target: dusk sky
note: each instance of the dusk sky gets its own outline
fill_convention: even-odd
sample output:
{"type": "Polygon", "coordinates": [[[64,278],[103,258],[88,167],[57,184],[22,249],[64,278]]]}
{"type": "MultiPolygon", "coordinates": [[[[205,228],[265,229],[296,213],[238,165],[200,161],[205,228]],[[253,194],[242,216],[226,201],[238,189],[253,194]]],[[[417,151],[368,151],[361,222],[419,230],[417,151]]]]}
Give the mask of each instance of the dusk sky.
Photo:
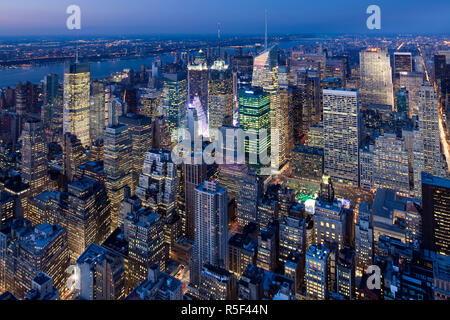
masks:
{"type": "Polygon", "coordinates": [[[372,4],[380,5],[381,11],[381,33],[448,33],[450,29],[450,0],[444,0],[321,0],[146,0],[1,0],[0,5],[0,36],[70,34],[66,27],[66,8],[72,4],[80,5],[82,12],[82,29],[78,31],[69,31],[81,35],[106,34],[211,34],[216,32],[217,21],[222,23],[222,34],[260,34],[264,32],[264,9],[268,9],[269,23],[269,33],[375,33],[380,31],[371,31],[366,28],[366,8],[372,4]]]}

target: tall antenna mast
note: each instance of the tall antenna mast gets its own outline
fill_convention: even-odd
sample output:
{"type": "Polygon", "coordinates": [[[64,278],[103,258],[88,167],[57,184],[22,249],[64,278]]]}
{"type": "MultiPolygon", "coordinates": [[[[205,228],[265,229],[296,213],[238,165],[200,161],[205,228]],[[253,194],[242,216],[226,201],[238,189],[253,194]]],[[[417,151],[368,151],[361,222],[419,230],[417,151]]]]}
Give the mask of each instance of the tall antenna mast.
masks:
{"type": "Polygon", "coordinates": [[[221,33],[220,35],[221,29],[220,30],[221,25],[219,21],[218,23],[218,56],[220,60],[221,56],[221,48],[220,37],[221,33]]]}
{"type": "Polygon", "coordinates": [[[268,24],[267,19],[267,8],[265,11],[265,42],[264,46],[266,50],[268,47],[268,27],[267,22],[268,24]]]}

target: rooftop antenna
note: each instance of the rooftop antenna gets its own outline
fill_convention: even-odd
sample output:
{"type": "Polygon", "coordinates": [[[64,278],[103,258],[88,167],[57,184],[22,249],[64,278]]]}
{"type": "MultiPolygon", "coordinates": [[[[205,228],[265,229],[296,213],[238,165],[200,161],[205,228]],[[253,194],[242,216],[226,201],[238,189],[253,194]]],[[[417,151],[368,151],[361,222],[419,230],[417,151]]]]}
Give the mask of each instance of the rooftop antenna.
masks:
{"type": "Polygon", "coordinates": [[[220,60],[221,56],[221,49],[220,44],[221,46],[220,40],[220,36],[221,28],[220,30],[221,25],[219,21],[218,24],[218,56],[220,60]]]}
{"type": "Polygon", "coordinates": [[[78,44],[76,48],[76,52],[75,63],[78,64],[79,62],[79,53],[78,44]]]}
{"type": "Polygon", "coordinates": [[[268,47],[268,34],[267,17],[267,8],[265,11],[265,40],[264,47],[266,51],[268,47]]]}

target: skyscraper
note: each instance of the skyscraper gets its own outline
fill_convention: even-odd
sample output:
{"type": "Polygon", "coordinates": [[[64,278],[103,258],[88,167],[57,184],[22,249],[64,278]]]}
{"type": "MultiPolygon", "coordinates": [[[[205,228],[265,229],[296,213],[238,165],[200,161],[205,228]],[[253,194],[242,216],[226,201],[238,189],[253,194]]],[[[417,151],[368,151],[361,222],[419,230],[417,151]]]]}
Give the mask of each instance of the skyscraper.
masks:
{"type": "Polygon", "coordinates": [[[129,156],[132,155],[132,147],[130,134],[127,126],[122,124],[117,124],[114,120],[114,112],[110,112],[110,124],[106,129],[104,137],[104,160],[105,182],[106,188],[108,192],[108,196],[111,203],[111,216],[112,222],[111,226],[113,231],[117,227],[118,219],[118,214],[120,203],[124,198],[124,190],[125,186],[129,186],[132,191],[134,190],[133,186],[132,173],[133,168],[132,164],[133,158],[129,156]]]}
{"type": "Polygon", "coordinates": [[[351,185],[358,186],[359,180],[358,166],[359,162],[360,126],[358,95],[357,91],[353,89],[325,89],[323,92],[323,117],[324,139],[324,172],[332,177],[334,181],[351,185]]]}
{"type": "Polygon", "coordinates": [[[196,54],[194,62],[188,65],[188,105],[193,103],[195,96],[198,96],[203,110],[204,114],[208,114],[208,76],[209,70],[207,65],[206,58],[204,52],[200,49],[198,53],[196,54]]]}
{"type": "Polygon", "coordinates": [[[329,257],[330,253],[329,249],[321,245],[317,246],[311,245],[306,253],[305,264],[305,272],[306,292],[307,296],[313,299],[321,300],[325,300],[328,296],[328,291],[329,257]]]}
{"type": "Polygon", "coordinates": [[[66,65],[64,72],[64,98],[63,121],[63,132],[66,133],[70,132],[78,137],[84,147],[89,146],[90,142],[90,69],[88,64],[77,62],[73,64],[66,65]]]}
{"type": "Polygon", "coordinates": [[[185,115],[185,109],[187,98],[187,86],[186,73],[185,73],[176,69],[171,72],[163,72],[163,87],[161,101],[163,108],[167,114],[167,119],[170,135],[178,128],[181,128],[185,115]]]}
{"type": "Polygon", "coordinates": [[[118,254],[93,243],[86,248],[86,249],[76,261],[80,271],[80,291],[78,296],[84,300],[118,300],[124,298],[125,274],[124,259],[118,254]]]}
{"type": "Polygon", "coordinates": [[[22,132],[22,145],[21,154],[22,156],[21,171],[23,182],[30,184],[30,197],[35,196],[43,191],[47,189],[47,172],[48,168],[47,151],[47,143],[44,134],[44,130],[41,121],[32,118],[28,118],[25,123],[22,132]]]}
{"type": "Polygon", "coordinates": [[[185,192],[185,213],[186,217],[184,219],[186,223],[185,228],[185,236],[190,239],[194,241],[195,227],[195,188],[202,182],[207,178],[207,167],[205,163],[196,164],[193,163],[189,164],[184,164],[185,192]]]}
{"type": "Polygon", "coordinates": [[[422,202],[423,212],[422,219],[424,248],[435,251],[438,254],[450,256],[450,180],[448,179],[437,177],[424,172],[422,175],[422,202]]]}
{"type": "Polygon", "coordinates": [[[270,94],[263,92],[261,89],[255,88],[252,90],[239,90],[239,123],[244,133],[254,135],[254,137],[249,137],[249,139],[245,139],[245,153],[247,164],[252,157],[256,157],[256,168],[261,167],[261,155],[268,154],[270,150],[270,144],[271,140],[270,135],[270,109],[271,101],[270,94]]]}
{"type": "Polygon", "coordinates": [[[355,269],[356,267],[355,273],[356,277],[361,278],[366,271],[368,266],[372,264],[373,250],[373,232],[371,214],[371,210],[370,206],[368,202],[363,202],[359,204],[358,211],[358,217],[354,228],[355,228],[354,234],[355,238],[355,269]]]}
{"type": "Polygon", "coordinates": [[[84,178],[68,184],[68,191],[69,195],[67,213],[66,224],[68,231],[68,243],[72,259],[74,262],[90,244],[95,243],[100,244],[106,239],[110,232],[111,217],[110,216],[110,205],[104,185],[88,178],[84,178]]]}
{"type": "Polygon", "coordinates": [[[130,215],[125,218],[124,225],[124,231],[125,239],[129,242],[128,253],[129,257],[127,279],[131,288],[136,287],[139,282],[145,280],[147,277],[148,268],[154,264],[159,264],[163,272],[166,268],[166,261],[168,258],[167,251],[167,247],[164,242],[164,229],[162,217],[156,213],[149,207],[143,207],[136,211],[134,215],[130,215]]]}
{"type": "Polygon", "coordinates": [[[249,172],[244,179],[239,192],[237,199],[237,218],[238,230],[242,230],[250,223],[258,223],[257,211],[258,213],[258,200],[262,197],[264,190],[263,186],[263,182],[261,178],[253,172],[249,172]]]}
{"type": "Polygon", "coordinates": [[[204,265],[208,263],[216,267],[225,268],[229,265],[227,264],[228,252],[227,248],[228,244],[228,201],[226,189],[222,187],[215,181],[205,181],[195,188],[195,240],[193,246],[193,251],[191,269],[191,281],[194,285],[198,285],[201,279],[201,271],[204,265]]]}
{"type": "Polygon", "coordinates": [[[404,72],[412,72],[412,54],[409,52],[395,52],[394,55],[394,71],[395,73],[404,72]]]}
{"type": "Polygon", "coordinates": [[[211,135],[212,130],[218,130],[222,125],[230,126],[232,125],[233,115],[233,92],[231,70],[224,60],[219,59],[214,62],[210,69],[210,74],[208,90],[208,111],[209,113],[208,118],[210,134],[211,135]]]}
{"type": "Polygon", "coordinates": [[[105,126],[105,93],[104,84],[101,82],[92,82],[91,87],[90,112],[90,139],[93,141],[103,137],[105,126]]]}
{"type": "Polygon", "coordinates": [[[371,48],[360,52],[360,94],[362,107],[367,108],[372,104],[387,105],[394,106],[393,88],[392,77],[392,73],[389,55],[387,49],[371,48]]]}

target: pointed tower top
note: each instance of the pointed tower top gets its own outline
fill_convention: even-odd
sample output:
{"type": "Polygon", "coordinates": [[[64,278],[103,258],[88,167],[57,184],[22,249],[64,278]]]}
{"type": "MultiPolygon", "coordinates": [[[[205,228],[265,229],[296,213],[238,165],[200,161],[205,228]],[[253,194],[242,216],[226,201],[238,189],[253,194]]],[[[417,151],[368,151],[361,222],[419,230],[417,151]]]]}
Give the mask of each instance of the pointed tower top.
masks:
{"type": "Polygon", "coordinates": [[[265,40],[264,47],[266,51],[268,47],[268,30],[267,13],[267,8],[265,11],[265,40]]]}
{"type": "Polygon", "coordinates": [[[218,27],[218,56],[220,60],[221,54],[221,48],[220,37],[221,33],[220,35],[221,29],[220,30],[221,25],[219,21],[217,25],[218,27]]]}

